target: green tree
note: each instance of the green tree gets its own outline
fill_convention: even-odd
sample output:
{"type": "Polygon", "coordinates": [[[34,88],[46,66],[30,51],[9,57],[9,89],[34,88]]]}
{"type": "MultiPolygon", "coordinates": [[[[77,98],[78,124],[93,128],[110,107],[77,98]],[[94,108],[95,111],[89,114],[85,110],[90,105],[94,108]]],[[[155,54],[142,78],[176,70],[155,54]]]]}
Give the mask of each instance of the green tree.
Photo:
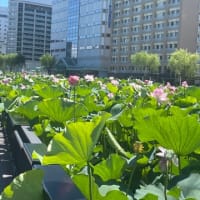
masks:
{"type": "Polygon", "coordinates": [[[183,78],[185,80],[193,77],[197,71],[199,67],[198,63],[199,57],[199,55],[195,53],[191,53],[184,49],[181,49],[177,50],[171,54],[168,64],[170,71],[174,72],[179,78],[180,83],[181,83],[183,78]]]}
{"type": "Polygon", "coordinates": [[[21,67],[25,65],[25,57],[20,53],[18,53],[15,58],[15,64],[20,67],[21,67]]]}
{"type": "Polygon", "coordinates": [[[54,68],[55,62],[55,58],[48,53],[43,55],[40,57],[40,62],[43,67],[47,70],[48,74],[51,74],[52,70],[53,66],[54,68]]]}
{"type": "Polygon", "coordinates": [[[5,63],[5,55],[1,54],[0,55],[0,68],[3,72],[4,71],[5,63]]]}
{"type": "Polygon", "coordinates": [[[153,54],[142,51],[140,52],[139,52],[135,54],[131,55],[131,61],[133,65],[138,67],[141,68],[144,73],[145,78],[146,77],[147,73],[151,73],[150,74],[154,72],[157,72],[159,68],[160,64],[160,60],[157,54],[153,54]]]}
{"type": "Polygon", "coordinates": [[[11,54],[7,54],[5,58],[6,62],[6,64],[8,67],[10,71],[10,72],[14,70],[12,69],[17,65],[16,62],[17,54],[15,53],[9,53],[11,54]]]}

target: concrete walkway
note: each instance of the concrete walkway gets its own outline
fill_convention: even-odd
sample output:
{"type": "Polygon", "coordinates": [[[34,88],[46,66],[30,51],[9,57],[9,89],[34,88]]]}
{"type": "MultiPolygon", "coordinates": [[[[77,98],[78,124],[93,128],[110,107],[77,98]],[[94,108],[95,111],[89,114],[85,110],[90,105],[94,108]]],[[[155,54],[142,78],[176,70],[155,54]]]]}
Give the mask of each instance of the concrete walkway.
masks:
{"type": "Polygon", "coordinates": [[[11,182],[14,176],[14,172],[15,170],[14,165],[15,167],[14,163],[10,149],[10,145],[9,145],[7,136],[2,132],[2,127],[0,127],[0,194],[6,186],[11,182]]]}

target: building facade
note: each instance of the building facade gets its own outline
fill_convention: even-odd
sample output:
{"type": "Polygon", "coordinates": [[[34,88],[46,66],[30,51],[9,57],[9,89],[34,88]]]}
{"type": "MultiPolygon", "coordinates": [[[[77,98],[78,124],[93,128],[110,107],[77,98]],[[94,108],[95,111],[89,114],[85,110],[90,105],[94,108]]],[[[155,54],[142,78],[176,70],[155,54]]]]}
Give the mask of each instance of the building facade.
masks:
{"type": "Polygon", "coordinates": [[[51,54],[57,58],[57,62],[65,67],[72,67],[77,66],[78,46],[79,21],[80,0],[53,0],[52,18],[51,39],[51,54]]]}
{"type": "Polygon", "coordinates": [[[66,63],[66,67],[81,69],[95,69],[106,68],[110,63],[110,48],[111,22],[109,19],[111,12],[110,8],[111,4],[111,0],[54,0],[53,3],[52,18],[51,51],[52,54],[61,60],[66,63]]]}
{"type": "Polygon", "coordinates": [[[111,1],[107,0],[80,0],[80,19],[79,36],[79,40],[78,61],[79,65],[87,68],[91,68],[101,70],[106,70],[110,65],[110,51],[111,45],[110,47],[111,37],[111,1]]]}
{"type": "Polygon", "coordinates": [[[8,38],[7,53],[21,53],[25,57],[26,63],[26,67],[31,69],[36,67],[40,65],[39,60],[42,55],[50,52],[50,47],[51,25],[51,17],[52,13],[51,2],[50,0],[43,3],[39,0],[9,0],[9,19],[8,34],[8,38]]]}
{"type": "Polygon", "coordinates": [[[191,52],[196,52],[198,48],[197,44],[198,37],[200,1],[196,0],[191,1],[185,0],[117,0],[113,1],[113,12],[112,19],[113,17],[112,30],[112,43],[111,58],[112,66],[110,70],[114,72],[126,72],[130,71],[136,73],[141,70],[131,64],[130,55],[140,51],[144,51],[157,54],[159,55],[162,67],[162,71],[164,72],[169,57],[171,53],[180,48],[184,48],[191,52]]]}
{"type": "Polygon", "coordinates": [[[7,39],[8,22],[8,9],[5,7],[0,7],[0,54],[4,54],[6,53],[7,39]]]}
{"type": "Polygon", "coordinates": [[[64,58],[66,57],[66,53],[67,35],[67,21],[68,11],[67,13],[68,0],[53,0],[52,3],[52,15],[51,34],[51,41],[50,46],[51,54],[56,57],[59,58],[64,58]]]}

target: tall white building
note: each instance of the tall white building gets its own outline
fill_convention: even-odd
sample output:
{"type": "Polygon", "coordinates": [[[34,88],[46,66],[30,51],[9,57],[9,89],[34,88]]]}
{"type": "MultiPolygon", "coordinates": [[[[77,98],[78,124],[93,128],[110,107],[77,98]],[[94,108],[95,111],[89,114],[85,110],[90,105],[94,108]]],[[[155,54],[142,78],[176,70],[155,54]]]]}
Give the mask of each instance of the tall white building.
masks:
{"type": "Polygon", "coordinates": [[[44,54],[50,52],[50,46],[51,24],[51,17],[52,11],[51,4],[51,0],[47,0],[43,1],[39,0],[9,0],[9,17],[8,36],[7,53],[20,53],[25,56],[26,64],[27,68],[33,68],[39,65],[39,58],[44,54]]]}
{"type": "Polygon", "coordinates": [[[5,7],[0,7],[0,54],[5,54],[6,52],[7,38],[8,22],[8,9],[5,7]]]}

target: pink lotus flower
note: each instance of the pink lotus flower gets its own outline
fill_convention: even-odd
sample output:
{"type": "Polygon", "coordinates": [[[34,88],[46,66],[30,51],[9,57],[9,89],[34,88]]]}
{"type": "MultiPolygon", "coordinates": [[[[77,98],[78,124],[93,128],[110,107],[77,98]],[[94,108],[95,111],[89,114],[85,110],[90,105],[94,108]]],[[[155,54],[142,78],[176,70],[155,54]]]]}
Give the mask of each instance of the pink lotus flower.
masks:
{"type": "Polygon", "coordinates": [[[188,86],[188,85],[187,81],[183,81],[182,83],[182,87],[187,88],[188,86]]]}
{"type": "Polygon", "coordinates": [[[70,85],[73,86],[77,85],[79,81],[80,77],[75,75],[70,75],[72,76],[69,76],[68,80],[70,85]]]}
{"type": "Polygon", "coordinates": [[[152,97],[156,98],[159,103],[165,102],[168,101],[167,94],[164,90],[163,88],[156,88],[151,94],[152,97]]]}

